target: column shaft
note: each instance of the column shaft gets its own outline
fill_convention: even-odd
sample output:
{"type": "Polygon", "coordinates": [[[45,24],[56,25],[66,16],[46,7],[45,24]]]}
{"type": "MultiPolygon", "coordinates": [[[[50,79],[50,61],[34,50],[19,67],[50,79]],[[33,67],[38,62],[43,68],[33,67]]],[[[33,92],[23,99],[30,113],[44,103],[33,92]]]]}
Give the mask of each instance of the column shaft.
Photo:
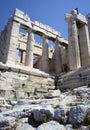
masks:
{"type": "Polygon", "coordinates": [[[90,64],[90,44],[89,37],[88,26],[86,24],[80,28],[79,29],[79,33],[80,47],[80,52],[81,50],[80,54],[81,52],[81,56],[82,66],[84,66],[90,64]]]}
{"type": "Polygon", "coordinates": [[[34,35],[32,31],[33,30],[29,31],[28,35],[28,39],[27,43],[26,52],[25,65],[30,67],[33,68],[33,54],[34,40],[34,35]]]}
{"type": "Polygon", "coordinates": [[[81,67],[80,56],[79,48],[78,41],[78,34],[77,30],[76,21],[71,21],[73,22],[69,22],[68,25],[68,40],[69,44],[68,47],[69,51],[68,49],[69,59],[69,66],[70,70],[74,70],[80,67],[81,67]]]}
{"type": "Polygon", "coordinates": [[[56,74],[60,74],[62,71],[62,65],[61,52],[60,44],[56,43],[55,48],[55,68],[56,74]]]}
{"type": "Polygon", "coordinates": [[[43,38],[42,51],[42,61],[41,65],[42,63],[41,69],[46,72],[49,72],[49,66],[48,53],[48,40],[45,36],[41,37],[43,38]]]}

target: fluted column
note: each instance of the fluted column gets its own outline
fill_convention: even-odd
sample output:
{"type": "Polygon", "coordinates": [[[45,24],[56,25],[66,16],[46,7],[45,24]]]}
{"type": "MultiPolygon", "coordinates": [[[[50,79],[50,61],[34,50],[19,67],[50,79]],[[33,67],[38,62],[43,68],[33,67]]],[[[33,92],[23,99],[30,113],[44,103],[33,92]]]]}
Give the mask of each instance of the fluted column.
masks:
{"type": "Polygon", "coordinates": [[[70,70],[74,70],[81,67],[80,54],[80,52],[78,42],[78,34],[77,30],[76,21],[73,20],[71,23],[71,20],[68,24],[68,40],[69,44],[68,47],[69,51],[68,49],[69,59],[69,66],[70,70]]]}
{"type": "Polygon", "coordinates": [[[56,43],[55,48],[55,70],[56,74],[60,74],[62,71],[62,65],[61,52],[61,45],[58,43],[56,43]]]}
{"type": "Polygon", "coordinates": [[[28,39],[27,43],[26,52],[25,65],[30,67],[33,68],[33,54],[34,40],[34,35],[32,31],[33,30],[29,30],[28,35],[28,39]]]}
{"type": "Polygon", "coordinates": [[[41,68],[43,71],[48,72],[49,72],[49,66],[48,53],[48,39],[44,36],[42,36],[43,40],[42,49],[42,59],[41,63],[42,61],[41,66],[42,64],[41,68]]]}

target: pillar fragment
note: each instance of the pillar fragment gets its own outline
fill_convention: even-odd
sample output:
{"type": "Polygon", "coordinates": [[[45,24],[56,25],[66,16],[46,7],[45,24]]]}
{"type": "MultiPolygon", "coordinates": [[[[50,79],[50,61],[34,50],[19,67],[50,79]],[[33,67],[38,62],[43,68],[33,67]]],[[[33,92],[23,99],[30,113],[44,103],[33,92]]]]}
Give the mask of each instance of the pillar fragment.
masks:
{"type": "Polygon", "coordinates": [[[29,30],[28,35],[27,45],[26,50],[26,54],[25,61],[25,65],[30,67],[33,68],[33,55],[34,41],[34,35],[32,31],[33,30],[29,30]]]}

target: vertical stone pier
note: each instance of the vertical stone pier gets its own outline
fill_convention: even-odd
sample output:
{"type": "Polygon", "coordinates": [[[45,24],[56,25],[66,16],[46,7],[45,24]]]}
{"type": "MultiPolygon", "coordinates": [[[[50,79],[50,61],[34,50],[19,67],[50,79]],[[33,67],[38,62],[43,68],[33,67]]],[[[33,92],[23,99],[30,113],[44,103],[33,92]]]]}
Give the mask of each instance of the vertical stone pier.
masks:
{"type": "Polygon", "coordinates": [[[18,62],[18,39],[19,33],[20,23],[15,21],[13,21],[11,20],[8,27],[7,39],[6,44],[8,52],[6,53],[8,53],[7,56],[6,63],[9,64],[14,64],[18,62]]]}
{"type": "Polygon", "coordinates": [[[68,23],[68,43],[69,41],[68,49],[69,63],[69,68],[70,70],[74,70],[81,67],[80,56],[80,54],[78,42],[78,35],[76,21],[71,17],[73,16],[69,15],[67,16],[66,14],[66,20],[68,23]]]}
{"type": "Polygon", "coordinates": [[[41,69],[46,72],[49,72],[49,66],[48,53],[48,38],[47,40],[46,36],[43,35],[42,38],[43,38],[42,51],[42,62],[41,69]]]}
{"type": "Polygon", "coordinates": [[[34,40],[34,35],[32,31],[33,30],[29,30],[28,35],[28,39],[27,43],[26,52],[25,65],[30,67],[33,68],[33,54],[34,40]]]}

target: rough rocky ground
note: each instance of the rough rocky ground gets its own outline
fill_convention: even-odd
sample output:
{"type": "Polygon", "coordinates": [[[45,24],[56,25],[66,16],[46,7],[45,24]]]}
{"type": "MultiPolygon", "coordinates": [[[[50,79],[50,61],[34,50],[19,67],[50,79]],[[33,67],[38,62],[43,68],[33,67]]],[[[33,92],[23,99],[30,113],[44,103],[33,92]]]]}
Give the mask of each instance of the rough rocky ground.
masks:
{"type": "Polygon", "coordinates": [[[2,97],[0,100],[0,130],[90,130],[90,87],[88,86],[83,86],[74,89],[70,89],[61,93],[60,90],[52,90],[45,94],[46,95],[41,95],[37,97],[37,95],[34,95],[30,97],[27,99],[20,99],[17,101],[12,101],[6,102],[2,97]]]}

